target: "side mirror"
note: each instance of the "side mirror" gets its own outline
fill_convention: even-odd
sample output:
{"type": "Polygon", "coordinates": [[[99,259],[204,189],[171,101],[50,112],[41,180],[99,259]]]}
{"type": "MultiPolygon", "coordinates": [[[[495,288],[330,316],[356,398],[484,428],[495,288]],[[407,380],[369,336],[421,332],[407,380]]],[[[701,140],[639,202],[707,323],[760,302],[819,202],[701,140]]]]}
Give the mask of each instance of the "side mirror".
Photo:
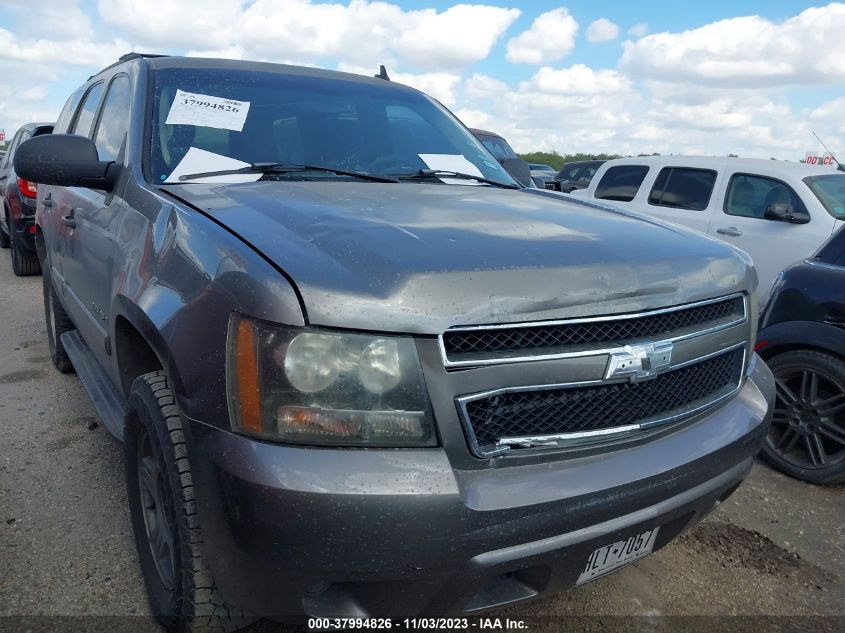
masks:
{"type": "Polygon", "coordinates": [[[552,180],[547,180],[544,184],[544,189],[551,190],[561,192],[562,190],[560,181],[552,180]]]}
{"type": "Polygon", "coordinates": [[[764,218],[770,220],[800,224],[804,224],[810,222],[810,215],[802,211],[795,211],[790,203],[776,203],[767,207],[764,214],[764,218]]]}
{"type": "Polygon", "coordinates": [[[14,166],[16,174],[23,179],[42,184],[65,186],[73,186],[110,191],[116,182],[120,167],[116,163],[109,161],[99,161],[96,146],[90,139],[78,135],[53,134],[33,137],[20,145],[14,156],[14,166]]]}

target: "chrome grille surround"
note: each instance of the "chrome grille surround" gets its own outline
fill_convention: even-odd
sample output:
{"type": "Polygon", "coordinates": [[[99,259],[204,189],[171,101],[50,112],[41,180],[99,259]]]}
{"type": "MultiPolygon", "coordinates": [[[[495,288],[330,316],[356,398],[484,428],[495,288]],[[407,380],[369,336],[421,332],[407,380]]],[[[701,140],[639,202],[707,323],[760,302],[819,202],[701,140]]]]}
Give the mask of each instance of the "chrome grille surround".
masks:
{"type": "Polygon", "coordinates": [[[524,386],[492,390],[456,398],[459,414],[473,454],[478,457],[487,458],[507,453],[513,448],[565,448],[628,438],[636,434],[686,419],[732,397],[741,389],[746,371],[748,345],[743,342],[696,359],[675,365],[659,376],[663,379],[672,379],[672,373],[691,370],[723,357],[733,364],[731,380],[710,393],[669,410],[632,420],[628,424],[606,427],[597,424],[592,428],[570,432],[500,437],[494,442],[480,443],[470,410],[474,403],[512,394],[526,394],[530,397],[538,394],[570,391],[576,401],[584,391],[610,388],[631,389],[657,384],[650,380],[641,382],[597,380],[557,384],[524,386]]]}
{"type": "Polygon", "coordinates": [[[727,296],[643,312],[560,320],[473,326],[458,326],[450,328],[437,338],[444,366],[448,369],[590,356],[620,352],[632,341],[675,342],[707,334],[746,323],[748,319],[748,299],[743,293],[737,293],[727,296]],[[512,332],[530,333],[532,338],[547,339],[558,335],[552,333],[575,327],[581,331],[593,329],[605,332],[619,329],[618,324],[623,324],[633,335],[627,338],[623,336],[600,336],[580,335],[589,342],[578,344],[541,345],[532,347],[532,353],[524,349],[512,348],[502,351],[474,353],[450,353],[448,348],[453,348],[452,336],[471,336],[476,338],[510,336],[512,332]],[[674,318],[679,324],[693,312],[715,308],[721,304],[735,307],[726,317],[695,324],[658,333],[654,332],[655,320],[671,324],[674,318]]]}

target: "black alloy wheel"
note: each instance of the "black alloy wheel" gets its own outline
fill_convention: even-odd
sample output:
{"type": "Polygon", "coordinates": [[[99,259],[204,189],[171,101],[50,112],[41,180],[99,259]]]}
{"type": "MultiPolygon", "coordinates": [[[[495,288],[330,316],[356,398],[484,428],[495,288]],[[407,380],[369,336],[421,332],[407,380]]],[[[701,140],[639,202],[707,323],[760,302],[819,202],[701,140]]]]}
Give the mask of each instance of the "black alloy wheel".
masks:
{"type": "Polygon", "coordinates": [[[770,462],[788,474],[812,483],[834,483],[845,479],[845,362],[831,355],[819,352],[801,350],[778,355],[767,361],[776,378],[776,393],[771,427],[762,452],[770,462]]]}

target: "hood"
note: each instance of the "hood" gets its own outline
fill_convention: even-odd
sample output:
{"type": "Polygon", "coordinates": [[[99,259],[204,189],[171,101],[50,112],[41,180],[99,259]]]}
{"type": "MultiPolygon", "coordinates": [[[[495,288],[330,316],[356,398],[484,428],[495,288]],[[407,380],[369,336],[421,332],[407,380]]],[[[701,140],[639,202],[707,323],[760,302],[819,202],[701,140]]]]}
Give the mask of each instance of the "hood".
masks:
{"type": "Polygon", "coordinates": [[[708,237],[621,211],[571,202],[561,195],[474,186],[407,183],[291,182],[268,181],[251,183],[166,185],[162,188],[228,227],[289,275],[302,295],[308,323],[324,326],[436,335],[450,326],[564,318],[664,307],[750,289],[754,271],[731,247],[708,237]]]}

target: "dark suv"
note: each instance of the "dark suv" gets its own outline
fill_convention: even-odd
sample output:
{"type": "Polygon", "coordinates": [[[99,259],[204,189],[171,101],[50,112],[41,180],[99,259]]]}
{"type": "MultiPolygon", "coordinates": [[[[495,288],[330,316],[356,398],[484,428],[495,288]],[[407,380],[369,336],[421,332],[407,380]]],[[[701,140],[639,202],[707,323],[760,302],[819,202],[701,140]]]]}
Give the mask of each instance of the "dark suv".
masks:
{"type": "Polygon", "coordinates": [[[171,629],[208,629],[239,624],[248,616],[399,616],[483,611],[589,582],[657,550],[716,507],[746,476],[766,434],[774,388],[771,374],[753,352],[755,272],[747,256],[720,242],[620,211],[566,200],[551,192],[521,189],[477,139],[440,104],[415,90],[386,80],[307,68],[238,61],[130,55],[94,76],[69,99],[52,135],[30,139],[14,158],[19,174],[39,183],[37,223],[50,351],[59,370],[76,369],[106,427],[124,443],[129,507],[151,607],[171,629]]]}
{"type": "Polygon", "coordinates": [[[11,262],[14,273],[19,276],[37,275],[41,270],[34,243],[37,185],[16,175],[13,165],[14,154],[20,144],[32,137],[52,133],[53,123],[30,123],[21,127],[16,133],[5,156],[0,161],[0,196],[3,202],[3,212],[0,216],[0,248],[10,248],[11,262]]]}
{"type": "Polygon", "coordinates": [[[777,380],[776,399],[769,436],[763,447],[763,454],[773,465],[792,476],[817,484],[839,483],[845,481],[845,232],[841,228],[812,257],[788,267],[776,277],[768,302],[763,311],[756,349],[771,368],[777,380]]]}

